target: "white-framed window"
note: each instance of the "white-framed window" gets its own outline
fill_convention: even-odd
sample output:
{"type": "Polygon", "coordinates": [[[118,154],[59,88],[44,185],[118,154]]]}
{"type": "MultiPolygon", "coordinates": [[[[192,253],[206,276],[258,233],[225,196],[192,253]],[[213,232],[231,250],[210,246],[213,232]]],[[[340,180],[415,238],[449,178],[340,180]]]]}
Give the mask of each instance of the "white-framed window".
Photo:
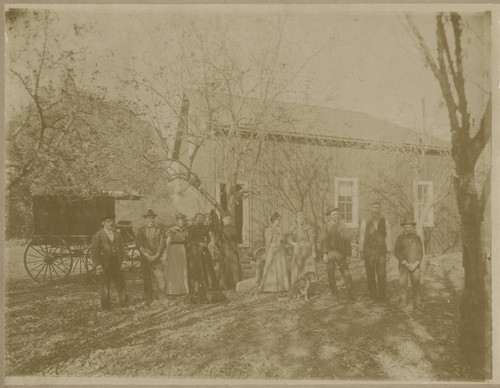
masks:
{"type": "MultiPolygon", "coordinates": [[[[249,202],[247,197],[240,202],[236,204],[235,213],[233,223],[234,221],[237,233],[237,241],[241,246],[245,247],[249,246],[249,240],[250,240],[248,224],[249,220],[249,202]]],[[[227,187],[226,183],[220,182],[216,184],[216,197],[220,204],[223,209],[227,209],[227,187]]],[[[237,186],[238,191],[248,183],[243,181],[238,181],[237,186]]]]}
{"type": "MultiPolygon", "coordinates": [[[[415,198],[414,213],[415,221],[419,220],[420,216],[424,209],[427,202],[432,201],[433,197],[433,181],[415,181],[414,184],[414,200],[415,198]]],[[[434,219],[433,208],[431,208],[429,213],[423,225],[426,227],[434,227],[434,219]]]]}
{"type": "Polygon", "coordinates": [[[335,205],[339,210],[339,216],[345,223],[347,227],[351,227],[353,228],[358,227],[358,201],[359,197],[358,192],[358,178],[348,178],[342,177],[340,178],[335,178],[335,205]]]}

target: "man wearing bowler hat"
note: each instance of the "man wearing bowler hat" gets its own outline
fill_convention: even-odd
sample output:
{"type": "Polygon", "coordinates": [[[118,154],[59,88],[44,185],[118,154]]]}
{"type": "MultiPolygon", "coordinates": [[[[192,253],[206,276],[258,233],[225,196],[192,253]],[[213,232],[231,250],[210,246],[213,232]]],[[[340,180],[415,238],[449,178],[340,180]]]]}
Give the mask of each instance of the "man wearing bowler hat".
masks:
{"type": "Polygon", "coordinates": [[[323,261],[327,263],[327,270],[328,278],[331,294],[338,300],[338,292],[335,275],[337,265],[343,277],[350,300],[354,300],[354,288],[352,278],[349,269],[347,258],[351,253],[351,245],[346,233],[345,225],[339,218],[338,208],[330,208],[325,214],[329,217],[329,221],[324,225],[320,239],[320,246],[323,253],[323,261]]]}
{"type": "Polygon", "coordinates": [[[103,228],[93,235],[91,250],[91,256],[95,266],[97,274],[101,275],[101,308],[104,310],[111,310],[110,289],[112,280],[117,292],[120,304],[123,308],[128,305],[128,297],[126,293],[125,277],[121,269],[122,263],[126,256],[120,234],[114,230],[114,222],[115,216],[111,214],[106,214],[100,218],[103,228]]]}
{"type": "Polygon", "coordinates": [[[408,280],[410,279],[413,297],[414,307],[418,307],[421,303],[420,286],[420,264],[423,257],[423,246],[422,241],[415,230],[416,223],[412,221],[405,221],[400,224],[404,229],[403,233],[398,237],[395,245],[394,254],[399,262],[399,282],[401,289],[400,301],[403,308],[407,305],[407,294],[408,280]]]}
{"type": "Polygon", "coordinates": [[[161,243],[163,236],[162,230],[156,224],[154,219],[158,216],[152,209],[148,209],[146,213],[143,215],[146,225],[139,229],[136,236],[136,248],[140,251],[141,268],[143,279],[145,299],[148,304],[152,302],[153,298],[153,277],[157,287],[159,300],[162,300],[166,298],[165,289],[165,280],[162,262],[160,258],[161,254],[160,249],[161,243]]]}

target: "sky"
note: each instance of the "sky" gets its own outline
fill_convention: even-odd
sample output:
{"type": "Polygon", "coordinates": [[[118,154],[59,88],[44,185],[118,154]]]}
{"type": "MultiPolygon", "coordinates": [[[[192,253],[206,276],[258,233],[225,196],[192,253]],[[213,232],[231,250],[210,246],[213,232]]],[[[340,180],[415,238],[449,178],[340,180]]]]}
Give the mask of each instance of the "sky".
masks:
{"type": "MultiPolygon", "coordinates": [[[[218,26],[225,23],[231,26],[228,32],[231,41],[242,58],[274,41],[274,25],[283,26],[279,59],[281,63],[300,63],[316,53],[301,70],[283,97],[286,101],[312,104],[353,111],[363,112],[408,128],[422,130],[424,123],[423,105],[425,105],[425,122],[428,131],[435,136],[449,140],[449,121],[438,83],[429,69],[424,67],[422,57],[408,29],[402,13],[373,8],[364,10],[357,8],[355,12],[334,6],[318,8],[312,7],[257,6],[235,7],[192,5],[159,7],[152,10],[145,7],[117,8],[101,6],[73,7],[66,5],[64,10],[56,9],[58,20],[53,27],[54,34],[62,44],[77,50],[85,47],[88,53],[83,67],[75,70],[79,83],[91,88],[105,87],[109,98],[121,96],[123,92],[116,77],[126,77],[127,66],[148,75],[144,58],[156,58],[167,62],[174,61],[181,54],[167,42],[178,39],[179,26],[187,15],[203,24],[199,31],[213,37],[218,26]],[[75,24],[87,26],[86,31],[73,38],[66,31],[72,30],[75,24]]],[[[477,125],[488,96],[482,89],[489,89],[490,74],[486,74],[490,61],[488,20],[480,14],[468,14],[466,18],[467,25],[464,31],[464,45],[468,48],[465,63],[465,79],[470,109],[477,125]]],[[[430,12],[414,14],[415,20],[431,49],[435,46],[435,15],[430,12]]],[[[12,83],[7,104],[14,106],[23,98],[15,92],[16,85],[12,83]]]]}

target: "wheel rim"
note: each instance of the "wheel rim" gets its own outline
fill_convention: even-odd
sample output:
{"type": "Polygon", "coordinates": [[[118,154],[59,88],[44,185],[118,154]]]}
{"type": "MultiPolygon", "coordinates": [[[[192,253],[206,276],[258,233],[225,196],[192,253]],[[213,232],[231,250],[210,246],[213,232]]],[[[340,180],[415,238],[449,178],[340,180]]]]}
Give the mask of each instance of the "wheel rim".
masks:
{"type": "Polygon", "coordinates": [[[35,244],[31,242],[26,249],[24,257],[24,262],[25,268],[32,279],[37,282],[42,283],[51,282],[65,278],[71,272],[72,264],[72,259],[71,252],[66,244],[61,240],[49,243],[35,244]]]}

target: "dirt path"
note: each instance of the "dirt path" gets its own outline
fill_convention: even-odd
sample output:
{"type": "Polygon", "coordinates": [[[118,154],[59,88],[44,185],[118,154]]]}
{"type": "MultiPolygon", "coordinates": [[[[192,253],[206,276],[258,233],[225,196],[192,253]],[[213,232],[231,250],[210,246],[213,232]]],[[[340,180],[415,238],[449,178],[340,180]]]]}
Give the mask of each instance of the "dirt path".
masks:
{"type": "MultiPolygon", "coordinates": [[[[359,299],[354,303],[346,302],[345,289],[341,288],[341,302],[336,304],[326,291],[325,267],[320,265],[321,294],[308,301],[289,301],[287,295],[228,293],[228,302],[209,305],[189,305],[183,296],[147,307],[142,304],[142,287],[138,271],[126,272],[132,304],[129,308],[103,312],[98,309],[98,288],[83,276],[70,278],[55,284],[41,286],[33,283],[23,275],[18,263],[11,260],[8,264],[9,277],[6,306],[6,375],[135,376],[153,376],[215,378],[328,379],[468,380],[471,373],[459,363],[456,343],[459,297],[462,284],[462,274],[459,254],[430,258],[423,270],[424,306],[419,311],[403,311],[397,307],[397,282],[395,261],[390,263],[388,273],[390,302],[385,305],[372,303],[364,297],[366,284],[362,263],[354,259],[351,264],[359,299]]],[[[23,250],[14,248],[10,255],[13,260],[23,250]]]]}

